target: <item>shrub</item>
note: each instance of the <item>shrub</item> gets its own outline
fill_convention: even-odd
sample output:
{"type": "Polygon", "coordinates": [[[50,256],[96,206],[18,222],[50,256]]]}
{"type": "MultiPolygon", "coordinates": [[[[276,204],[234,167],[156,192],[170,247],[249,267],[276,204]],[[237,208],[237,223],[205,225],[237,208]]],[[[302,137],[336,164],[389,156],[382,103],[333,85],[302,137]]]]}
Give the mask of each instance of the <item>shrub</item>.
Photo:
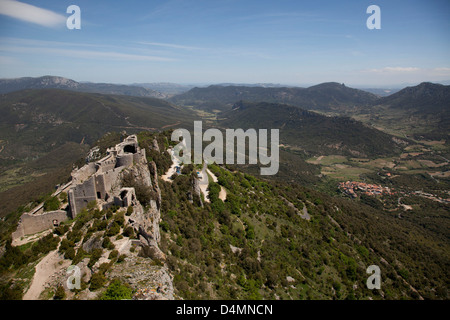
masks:
{"type": "Polygon", "coordinates": [[[119,253],[118,250],[114,250],[109,254],[108,259],[109,259],[111,260],[116,258],[116,256],[117,258],[119,253]]]}
{"type": "Polygon", "coordinates": [[[112,236],[117,235],[120,231],[120,226],[115,220],[111,225],[106,232],[107,237],[108,236],[112,236]]]}
{"type": "Polygon", "coordinates": [[[61,205],[61,203],[57,197],[49,197],[44,203],[43,208],[44,206],[44,211],[54,211],[59,209],[61,205]]]}
{"type": "Polygon", "coordinates": [[[55,227],[54,233],[57,235],[61,236],[66,233],[69,229],[69,226],[67,225],[61,225],[56,228],[55,227]]]}
{"type": "Polygon", "coordinates": [[[95,291],[103,287],[106,282],[106,278],[102,273],[98,272],[94,274],[93,274],[90,281],[90,289],[91,291],[95,291]]]}
{"type": "Polygon", "coordinates": [[[115,246],[111,241],[109,237],[105,237],[102,243],[102,247],[107,249],[111,250],[115,248],[115,246]]]}
{"type": "Polygon", "coordinates": [[[87,254],[82,248],[80,248],[78,249],[76,255],[74,259],[72,259],[72,264],[76,265],[77,264],[83,260],[87,254]]]}
{"type": "Polygon", "coordinates": [[[121,213],[117,213],[114,217],[114,222],[116,222],[119,226],[123,226],[125,222],[124,214],[123,212],[121,213]]]}
{"type": "Polygon", "coordinates": [[[66,192],[61,192],[59,196],[60,201],[63,203],[67,203],[68,199],[68,196],[66,192]]]}
{"type": "Polygon", "coordinates": [[[103,300],[118,300],[131,299],[132,297],[132,289],[128,286],[125,284],[121,283],[121,281],[115,278],[102,295],[100,299],[103,300]]]}
{"type": "Polygon", "coordinates": [[[69,247],[65,252],[64,257],[66,259],[73,260],[75,257],[75,251],[73,247],[69,247]]]}
{"type": "Polygon", "coordinates": [[[123,234],[125,237],[134,238],[135,234],[134,230],[131,226],[127,226],[129,227],[126,227],[123,233],[123,234]]]}
{"type": "Polygon", "coordinates": [[[103,252],[103,250],[101,249],[93,249],[91,253],[91,257],[89,263],[88,262],[88,267],[90,268],[98,261],[101,256],[103,252]]]}
{"type": "Polygon", "coordinates": [[[127,209],[126,215],[129,216],[133,213],[134,209],[132,206],[129,206],[127,209]]]}
{"type": "Polygon", "coordinates": [[[53,298],[55,300],[64,300],[66,296],[65,291],[62,285],[59,285],[57,289],[53,298]]]}

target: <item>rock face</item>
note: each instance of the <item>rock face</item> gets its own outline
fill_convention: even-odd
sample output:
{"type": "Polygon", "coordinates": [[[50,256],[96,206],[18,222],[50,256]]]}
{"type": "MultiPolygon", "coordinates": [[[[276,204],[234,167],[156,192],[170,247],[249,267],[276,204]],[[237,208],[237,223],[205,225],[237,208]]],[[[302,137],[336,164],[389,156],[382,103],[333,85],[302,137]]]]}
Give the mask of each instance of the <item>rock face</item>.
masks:
{"type": "Polygon", "coordinates": [[[115,265],[113,269],[109,272],[108,276],[112,278],[118,278],[122,281],[127,283],[137,290],[132,299],[139,300],[173,300],[174,296],[173,279],[168,270],[165,266],[156,265],[147,258],[140,257],[126,258],[122,263],[115,265]]]}
{"type": "MultiPolygon", "coordinates": [[[[128,225],[132,227],[136,236],[137,240],[133,240],[133,244],[137,250],[137,254],[129,255],[124,262],[115,265],[109,275],[110,278],[118,277],[138,291],[134,299],[173,299],[173,290],[172,279],[167,268],[163,265],[166,259],[165,254],[160,250],[159,245],[161,237],[159,228],[159,224],[161,219],[160,207],[161,201],[161,194],[158,183],[157,169],[154,161],[149,164],[141,161],[128,168],[124,169],[120,176],[124,176],[136,183],[152,189],[155,199],[151,199],[148,205],[144,208],[139,201],[133,203],[133,211],[127,220],[128,225]]],[[[158,150],[156,139],[153,148],[158,150]]]]}
{"type": "Polygon", "coordinates": [[[189,201],[192,203],[194,202],[194,198],[198,200],[201,207],[203,207],[203,203],[201,199],[201,192],[200,183],[198,179],[194,177],[192,177],[190,178],[191,186],[191,190],[188,192],[187,196],[189,201]]]}

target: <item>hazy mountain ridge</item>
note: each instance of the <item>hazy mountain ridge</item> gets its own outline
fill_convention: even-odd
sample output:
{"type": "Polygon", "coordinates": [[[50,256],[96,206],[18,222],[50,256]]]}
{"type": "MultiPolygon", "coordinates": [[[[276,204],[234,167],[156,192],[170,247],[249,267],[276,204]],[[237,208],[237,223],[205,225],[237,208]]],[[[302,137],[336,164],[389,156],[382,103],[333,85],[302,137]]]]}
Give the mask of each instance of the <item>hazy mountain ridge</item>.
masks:
{"type": "Polygon", "coordinates": [[[254,87],[232,86],[210,86],[206,88],[194,88],[183,94],[172,97],[168,100],[177,104],[186,105],[193,105],[205,110],[229,110],[236,101],[243,100],[253,102],[268,102],[289,104],[309,110],[330,111],[334,111],[350,107],[373,104],[378,98],[377,95],[357,89],[350,88],[342,84],[331,82],[321,84],[306,88],[294,87],[254,87]]]}
{"type": "Polygon", "coordinates": [[[280,129],[280,141],[288,146],[300,148],[308,154],[340,154],[369,157],[384,155],[389,155],[400,152],[401,148],[390,136],[353,119],[345,117],[330,117],[288,105],[262,102],[261,103],[239,102],[229,111],[222,114],[223,120],[218,123],[224,127],[239,128],[267,128],[280,129]]]}
{"type": "Polygon", "coordinates": [[[145,130],[154,131],[163,130],[180,126],[188,128],[193,124],[192,115],[160,99],[117,95],[107,95],[77,92],[58,89],[21,90],[0,96],[0,164],[0,180],[1,190],[0,197],[7,199],[0,208],[0,215],[4,215],[20,205],[16,200],[43,192],[41,186],[53,186],[59,182],[54,178],[60,177],[54,173],[69,170],[71,165],[80,159],[80,155],[94,142],[108,132],[121,132],[134,133],[145,130]],[[46,182],[39,182],[41,178],[46,182]]]}
{"type": "Polygon", "coordinates": [[[406,108],[410,106],[422,108],[428,106],[449,107],[449,86],[425,82],[418,85],[399,90],[395,89],[388,93],[383,89],[373,89],[369,92],[362,89],[356,89],[334,82],[328,82],[306,88],[294,87],[275,87],[223,85],[214,85],[206,87],[196,87],[185,93],[173,97],[168,100],[181,105],[191,105],[210,110],[216,109],[221,111],[230,109],[235,102],[242,100],[253,102],[268,102],[290,104],[304,109],[325,112],[343,113],[352,111],[354,107],[365,108],[380,105],[390,105],[395,108],[406,108]]]}
{"type": "Polygon", "coordinates": [[[73,91],[97,93],[108,94],[128,95],[132,96],[147,97],[164,98],[167,96],[154,90],[138,86],[124,85],[105,83],[84,83],[61,77],[53,76],[44,76],[35,78],[29,77],[10,79],[0,79],[0,94],[12,92],[27,89],[45,89],[47,88],[73,90],[73,91]]]}

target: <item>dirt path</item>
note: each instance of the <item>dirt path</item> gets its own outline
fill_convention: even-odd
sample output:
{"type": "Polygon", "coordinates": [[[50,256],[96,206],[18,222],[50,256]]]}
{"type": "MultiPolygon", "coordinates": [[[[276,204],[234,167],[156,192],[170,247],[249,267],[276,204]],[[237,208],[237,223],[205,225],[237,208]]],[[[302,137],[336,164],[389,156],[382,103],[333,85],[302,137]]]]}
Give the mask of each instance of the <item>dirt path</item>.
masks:
{"type": "Polygon", "coordinates": [[[208,197],[209,193],[208,189],[209,183],[209,178],[207,172],[207,166],[206,162],[205,162],[202,169],[202,178],[199,182],[200,187],[201,191],[204,195],[204,198],[206,202],[210,203],[210,201],[208,197]]]}
{"type": "Polygon", "coordinates": [[[60,264],[59,263],[61,260],[59,256],[58,249],[52,251],[46,256],[36,265],[35,269],[35,273],[32,280],[30,287],[23,297],[23,300],[38,300],[41,293],[45,288],[47,283],[53,275],[62,269],[68,267],[68,262],[70,265],[70,261],[67,260],[66,263],[60,264]]]}
{"type": "Polygon", "coordinates": [[[180,166],[179,160],[174,157],[174,153],[172,149],[168,149],[167,151],[171,156],[172,160],[172,164],[168,171],[163,175],[161,177],[164,181],[172,183],[171,182],[173,181],[169,178],[176,172],[176,166],[180,166]]]}
{"type": "MultiPolygon", "coordinates": [[[[227,193],[226,189],[222,186],[220,186],[221,188],[219,195],[219,199],[222,199],[220,200],[225,201],[227,197],[227,193]]],[[[211,175],[213,179],[213,180],[216,184],[218,181],[217,177],[208,169],[207,168],[207,173],[211,175]]]]}
{"type": "Polygon", "coordinates": [[[182,122],[180,121],[177,122],[173,124],[166,125],[162,127],[161,128],[161,129],[165,129],[166,128],[175,126],[180,124],[182,122]]]}

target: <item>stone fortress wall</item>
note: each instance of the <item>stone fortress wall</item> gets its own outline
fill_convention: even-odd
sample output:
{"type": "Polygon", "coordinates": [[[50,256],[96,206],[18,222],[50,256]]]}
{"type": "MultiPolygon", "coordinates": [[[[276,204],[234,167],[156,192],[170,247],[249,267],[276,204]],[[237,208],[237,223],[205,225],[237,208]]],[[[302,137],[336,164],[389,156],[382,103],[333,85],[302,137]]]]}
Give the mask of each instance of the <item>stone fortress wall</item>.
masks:
{"type": "Polygon", "coordinates": [[[19,225],[16,231],[12,235],[13,240],[15,239],[19,239],[24,236],[34,234],[51,228],[59,225],[60,222],[67,220],[68,216],[66,211],[62,210],[58,210],[56,211],[46,212],[38,214],[25,213],[21,216],[19,225]]]}
{"type": "Polygon", "coordinates": [[[75,218],[87,205],[90,201],[95,201],[105,209],[113,205],[127,207],[137,202],[134,188],[120,188],[120,173],[125,169],[139,163],[147,165],[145,150],[139,148],[136,134],[126,137],[123,142],[107,150],[107,155],[103,158],[96,162],[88,163],[79,169],[75,169],[72,173],[72,181],[65,185],[60,187],[52,196],[57,196],[62,192],[68,190],[69,211],[60,210],[48,212],[43,212],[43,204],[41,204],[29,212],[24,213],[21,217],[16,231],[12,234],[13,242],[25,236],[40,232],[53,227],[70,218],[75,218]]]}

